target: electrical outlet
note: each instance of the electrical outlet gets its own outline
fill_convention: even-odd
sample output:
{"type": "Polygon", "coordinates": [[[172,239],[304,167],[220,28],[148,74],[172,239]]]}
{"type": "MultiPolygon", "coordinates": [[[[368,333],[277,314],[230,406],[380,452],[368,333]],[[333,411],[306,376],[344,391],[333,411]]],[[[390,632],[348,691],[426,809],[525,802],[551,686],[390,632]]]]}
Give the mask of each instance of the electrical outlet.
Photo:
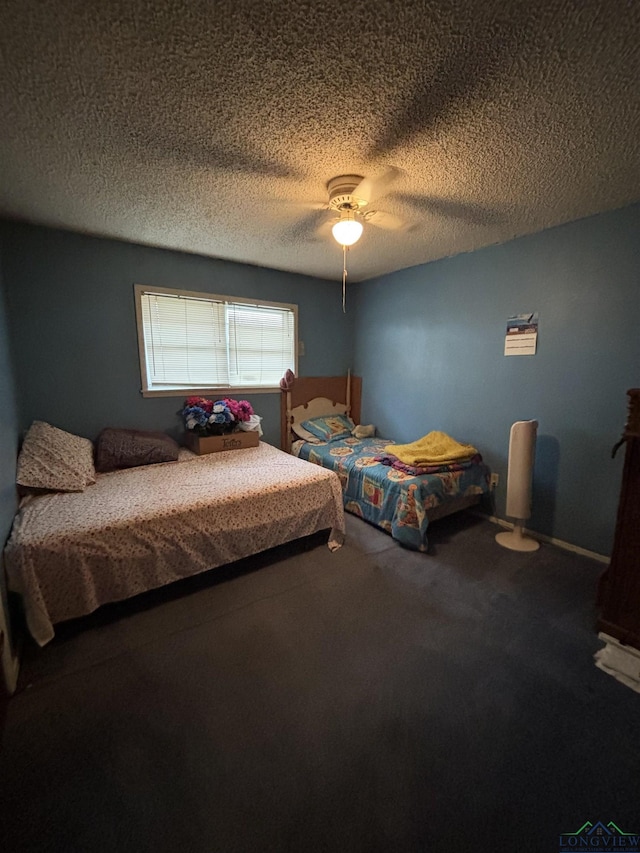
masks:
{"type": "Polygon", "coordinates": [[[491,489],[495,489],[497,486],[499,482],[499,475],[496,473],[491,473],[490,478],[490,485],[491,489]]]}
{"type": "Polygon", "coordinates": [[[305,354],[305,346],[304,341],[300,340],[298,343],[298,355],[300,356],[304,356],[305,354]]]}

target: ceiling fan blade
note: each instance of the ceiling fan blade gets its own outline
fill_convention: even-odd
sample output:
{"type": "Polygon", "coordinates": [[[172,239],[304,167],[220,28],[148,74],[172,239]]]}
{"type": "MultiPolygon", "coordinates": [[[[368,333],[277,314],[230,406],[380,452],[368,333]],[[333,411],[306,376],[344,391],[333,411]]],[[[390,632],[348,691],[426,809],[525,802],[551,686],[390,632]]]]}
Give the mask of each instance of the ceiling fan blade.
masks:
{"type": "Polygon", "coordinates": [[[402,174],[401,170],[393,166],[388,166],[381,172],[376,175],[364,177],[353,192],[354,196],[363,201],[366,205],[370,204],[372,200],[383,196],[386,192],[389,186],[402,174]]]}
{"type": "Polygon", "coordinates": [[[331,230],[333,226],[338,220],[333,217],[323,220],[316,228],[312,239],[325,241],[327,237],[331,236],[331,230]]]}
{"type": "Polygon", "coordinates": [[[314,211],[318,212],[322,210],[326,211],[329,209],[327,203],[322,201],[314,201],[310,202],[304,201],[293,201],[290,199],[270,196],[267,200],[268,204],[273,204],[279,206],[286,206],[294,209],[298,211],[314,211]]]}
{"type": "Polygon", "coordinates": [[[397,216],[385,211],[373,210],[371,211],[366,211],[363,215],[365,222],[386,230],[398,231],[406,228],[406,224],[404,220],[397,216]]]}
{"type": "Polygon", "coordinates": [[[506,217],[502,212],[479,204],[449,199],[414,194],[394,193],[394,197],[401,202],[406,203],[426,214],[462,220],[472,224],[483,226],[502,224],[506,217]]]}
{"type": "Polygon", "coordinates": [[[284,239],[289,242],[311,242],[318,239],[324,239],[329,232],[334,220],[335,220],[335,215],[327,209],[321,209],[319,210],[314,210],[293,224],[294,225],[285,232],[284,239]]]}

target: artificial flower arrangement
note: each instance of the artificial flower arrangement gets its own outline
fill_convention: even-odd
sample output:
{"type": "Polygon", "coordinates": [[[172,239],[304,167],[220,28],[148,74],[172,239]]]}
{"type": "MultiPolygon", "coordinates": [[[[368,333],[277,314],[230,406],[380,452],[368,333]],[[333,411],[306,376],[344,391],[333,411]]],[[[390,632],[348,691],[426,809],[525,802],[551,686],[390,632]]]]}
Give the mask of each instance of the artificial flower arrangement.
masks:
{"type": "Polygon", "coordinates": [[[244,400],[239,401],[231,398],[224,398],[214,401],[201,397],[194,396],[186,398],[183,409],[179,413],[183,419],[186,429],[200,436],[220,435],[234,431],[239,428],[240,423],[249,421],[254,413],[252,406],[248,401],[244,400]]]}

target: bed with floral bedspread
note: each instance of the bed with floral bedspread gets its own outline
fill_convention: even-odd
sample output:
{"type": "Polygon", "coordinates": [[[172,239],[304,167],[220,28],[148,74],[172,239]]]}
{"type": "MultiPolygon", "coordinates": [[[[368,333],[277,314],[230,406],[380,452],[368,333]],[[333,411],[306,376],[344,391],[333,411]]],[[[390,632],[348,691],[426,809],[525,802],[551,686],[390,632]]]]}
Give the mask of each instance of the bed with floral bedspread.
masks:
{"type": "Polygon", "coordinates": [[[344,514],[339,480],[334,473],[310,465],[261,441],[258,447],[197,456],[186,450],[180,451],[180,460],[98,474],[85,491],[34,495],[22,501],[4,554],[10,589],[22,595],[28,628],[40,646],[54,637],[54,624],[92,612],[105,603],[117,601],[328,528],[330,549],[338,548],[344,539],[344,514]]]}

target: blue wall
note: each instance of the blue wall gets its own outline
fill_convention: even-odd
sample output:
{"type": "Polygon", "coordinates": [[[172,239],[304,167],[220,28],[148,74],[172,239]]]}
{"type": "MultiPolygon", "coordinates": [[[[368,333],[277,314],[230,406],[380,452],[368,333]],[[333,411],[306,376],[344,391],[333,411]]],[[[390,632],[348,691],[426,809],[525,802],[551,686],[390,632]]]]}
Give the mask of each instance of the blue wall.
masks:
{"type": "MultiPolygon", "coordinates": [[[[341,374],[351,365],[364,379],[363,420],[376,422],[381,432],[407,442],[435,428],[476,444],[501,479],[496,495],[496,514],[503,517],[509,429],[514,420],[536,418],[540,421],[534,482],[534,514],[529,525],[540,532],[607,555],[611,549],[623,459],[610,460],[610,450],[625,422],[627,388],[640,385],[640,239],[640,205],[634,205],[490,248],[411,269],[349,287],[347,316],[341,313],[340,284],[287,273],[15,223],[1,225],[4,280],[13,344],[16,386],[20,391],[20,427],[24,430],[36,417],[92,439],[106,424],[178,431],[180,398],[141,398],[133,293],[134,282],[297,303],[306,355],[299,358],[301,375],[341,374]],[[537,355],[506,359],[503,354],[507,316],[537,310],[541,318],[537,355]]],[[[249,397],[264,420],[266,440],[279,444],[278,394],[249,397]]],[[[8,460],[14,465],[13,408],[6,412],[8,460]]]]}
{"type": "Polygon", "coordinates": [[[11,359],[2,270],[2,256],[0,252],[0,547],[5,543],[16,509],[17,501],[15,475],[18,440],[18,420],[15,396],[14,378],[11,359]]]}
{"type": "Polygon", "coordinates": [[[363,376],[363,421],[376,423],[381,433],[403,441],[413,440],[435,428],[476,445],[499,477],[495,513],[504,518],[509,429],[514,420],[539,419],[531,529],[606,555],[611,550],[621,477],[622,454],[612,462],[609,451],[623,429],[626,415],[626,389],[640,386],[640,204],[486,249],[409,269],[355,286],[350,307],[355,316],[355,371],[363,376]],[[538,354],[530,357],[503,357],[506,322],[509,315],[539,311],[538,354]]]}
{"type": "MultiPolygon", "coordinates": [[[[0,250],[0,553],[6,541],[17,507],[17,498],[15,482],[16,461],[18,445],[18,421],[13,373],[10,350],[2,269],[2,253],[0,250]]],[[[6,591],[4,573],[0,556],[0,626],[5,632],[8,623],[6,591]]],[[[4,662],[5,672],[9,672],[9,640],[5,643],[4,662]]]]}
{"type": "MultiPolygon", "coordinates": [[[[133,283],[225,294],[299,304],[299,338],[304,342],[306,354],[299,359],[300,375],[325,375],[345,373],[349,365],[351,316],[342,314],[340,285],[294,274],[22,224],[4,223],[2,227],[5,279],[16,361],[16,379],[20,392],[21,427],[24,431],[35,418],[45,420],[64,429],[93,439],[105,425],[180,432],[180,421],[176,414],[184,397],[141,398],[133,283]]],[[[279,394],[247,395],[257,413],[263,416],[264,439],[279,447],[279,394]]]]}

